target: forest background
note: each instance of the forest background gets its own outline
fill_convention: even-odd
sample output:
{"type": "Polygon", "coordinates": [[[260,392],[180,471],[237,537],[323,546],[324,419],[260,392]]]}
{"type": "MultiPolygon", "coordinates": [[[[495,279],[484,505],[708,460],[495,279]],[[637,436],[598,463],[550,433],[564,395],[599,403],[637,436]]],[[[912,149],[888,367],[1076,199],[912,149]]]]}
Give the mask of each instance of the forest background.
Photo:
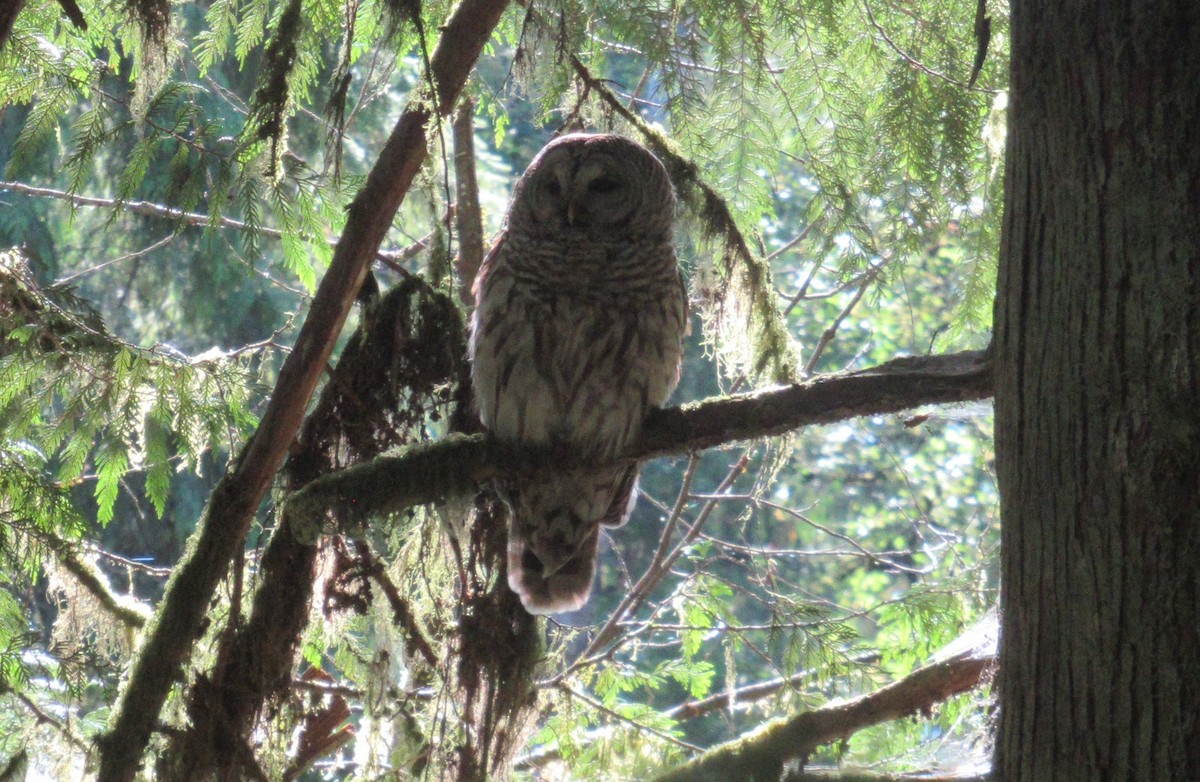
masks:
{"type": "MultiPolygon", "coordinates": [[[[445,20],[463,6],[220,0],[198,4],[78,5],[86,31],[53,2],[29,2],[15,18],[0,56],[0,246],[21,248],[4,256],[0,364],[0,762],[36,778],[75,779],[120,766],[99,737],[124,729],[118,695],[148,620],[187,546],[263,418],[338,247],[356,245],[352,203],[406,108],[445,117],[419,141],[420,156],[373,262],[373,276],[334,348],[326,385],[280,478],[221,567],[218,588],[199,599],[206,617],[150,721],[145,772],[167,776],[193,764],[268,779],[481,778],[644,779],[766,722],[901,681],[983,618],[958,650],[984,648],[997,586],[998,514],[987,389],[932,393],[901,378],[871,403],[848,402],[771,434],[727,428],[718,449],[666,448],[642,470],[642,496],[631,524],[605,538],[595,595],[583,611],[537,623],[509,616],[485,531],[504,527],[486,493],[368,514],[310,511],[305,543],[330,530],[293,578],[312,582],[280,676],[258,681],[249,707],[225,694],[268,572],[261,560],[274,532],[291,489],[385,450],[462,431],[462,325],[473,268],[504,214],[511,184],[543,143],[564,129],[614,130],[646,143],[665,160],[682,198],[678,237],[695,316],[676,404],[801,381],[836,390],[846,371],[877,367],[899,356],[942,356],[987,345],[994,291],[1005,129],[1006,9],[970,3],[502,3],[476,63],[445,20]],[[477,652],[490,642],[526,666],[503,669],[477,652]],[[460,90],[443,77],[456,54],[467,60],[460,90]]],[[[808,765],[982,771],[991,749],[987,690],[927,698],[922,719],[888,721],[885,707],[790,759],[808,765]]]]}

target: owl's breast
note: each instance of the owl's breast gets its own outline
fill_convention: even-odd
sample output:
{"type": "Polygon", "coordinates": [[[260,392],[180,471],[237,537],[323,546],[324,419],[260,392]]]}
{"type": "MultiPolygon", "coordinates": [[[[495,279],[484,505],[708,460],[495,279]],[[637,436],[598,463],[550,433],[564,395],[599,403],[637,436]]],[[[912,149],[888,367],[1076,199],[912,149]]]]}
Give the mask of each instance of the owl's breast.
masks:
{"type": "Polygon", "coordinates": [[[480,413],[485,425],[498,436],[521,442],[567,445],[600,459],[614,455],[638,435],[649,408],[663,403],[677,382],[685,315],[683,295],[673,254],[654,264],[611,263],[612,257],[577,264],[573,284],[558,275],[536,274],[520,264],[509,270],[498,269],[486,288],[473,319],[473,376],[480,413]]]}

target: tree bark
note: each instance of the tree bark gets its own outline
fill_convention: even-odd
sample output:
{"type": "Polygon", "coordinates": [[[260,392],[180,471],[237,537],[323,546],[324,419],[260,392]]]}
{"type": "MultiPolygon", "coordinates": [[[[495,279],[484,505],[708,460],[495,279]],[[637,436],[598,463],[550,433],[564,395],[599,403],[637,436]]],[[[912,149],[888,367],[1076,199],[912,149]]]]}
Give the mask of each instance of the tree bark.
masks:
{"type": "Polygon", "coordinates": [[[1200,90],[1200,6],[1192,0],[1100,4],[1022,0],[1012,6],[1012,76],[1004,226],[996,311],[997,462],[1002,514],[1002,636],[999,689],[1001,716],[995,763],[997,779],[1007,781],[1200,780],[1200,383],[1200,90]]]}

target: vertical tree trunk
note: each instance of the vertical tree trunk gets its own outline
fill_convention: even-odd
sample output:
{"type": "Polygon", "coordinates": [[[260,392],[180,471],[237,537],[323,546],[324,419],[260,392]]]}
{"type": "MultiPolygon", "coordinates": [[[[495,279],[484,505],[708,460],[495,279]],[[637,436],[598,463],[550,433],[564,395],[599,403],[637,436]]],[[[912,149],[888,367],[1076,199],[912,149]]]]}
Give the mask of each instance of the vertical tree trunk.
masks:
{"type": "Polygon", "coordinates": [[[1200,780],[1200,5],[1193,0],[1102,2],[1014,0],[1012,7],[1012,69],[1005,224],[996,311],[997,451],[1003,522],[1001,682],[996,778],[1004,782],[1200,780]]]}

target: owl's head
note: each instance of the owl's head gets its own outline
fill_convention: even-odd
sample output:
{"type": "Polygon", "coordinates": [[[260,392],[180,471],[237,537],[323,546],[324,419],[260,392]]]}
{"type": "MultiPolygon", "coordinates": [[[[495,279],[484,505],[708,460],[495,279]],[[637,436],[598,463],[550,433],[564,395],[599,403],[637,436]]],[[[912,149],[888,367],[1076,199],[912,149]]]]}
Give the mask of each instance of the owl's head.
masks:
{"type": "Polygon", "coordinates": [[[551,141],[535,157],[518,183],[514,193],[509,222],[553,234],[575,231],[593,234],[642,232],[669,232],[674,214],[674,194],[665,168],[653,154],[636,142],[612,134],[570,134],[551,141]]]}

